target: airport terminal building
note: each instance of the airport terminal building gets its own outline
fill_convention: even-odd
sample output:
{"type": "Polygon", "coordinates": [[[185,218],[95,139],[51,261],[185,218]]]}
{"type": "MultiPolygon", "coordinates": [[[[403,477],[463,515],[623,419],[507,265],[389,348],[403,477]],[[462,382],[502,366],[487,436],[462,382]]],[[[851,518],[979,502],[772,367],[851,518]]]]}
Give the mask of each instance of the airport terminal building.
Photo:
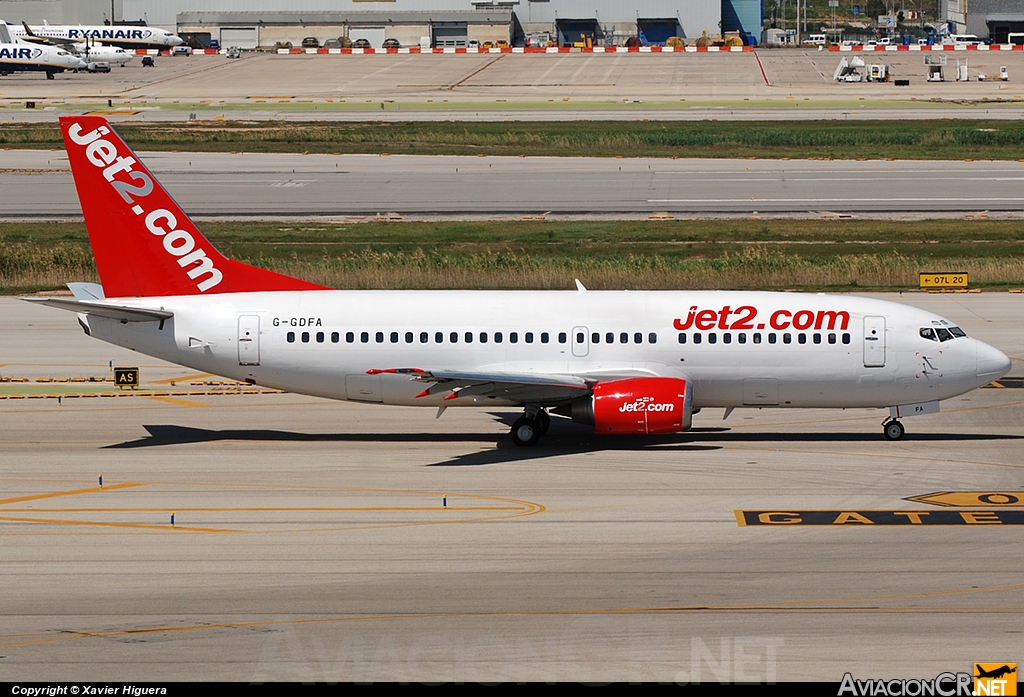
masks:
{"type": "Polygon", "coordinates": [[[303,38],[365,40],[375,48],[390,40],[404,46],[420,45],[428,38],[434,46],[466,46],[473,42],[505,42],[514,46],[546,39],[561,45],[587,43],[597,46],[623,45],[633,36],[645,44],[663,44],[674,35],[690,43],[705,34],[713,37],[732,30],[754,37],[761,36],[762,0],[611,0],[112,0],[0,0],[0,18],[13,22],[64,24],[71,23],[99,24],[109,20],[112,9],[114,22],[143,20],[148,24],[242,48],[267,48],[288,40],[297,46],[303,38]]]}

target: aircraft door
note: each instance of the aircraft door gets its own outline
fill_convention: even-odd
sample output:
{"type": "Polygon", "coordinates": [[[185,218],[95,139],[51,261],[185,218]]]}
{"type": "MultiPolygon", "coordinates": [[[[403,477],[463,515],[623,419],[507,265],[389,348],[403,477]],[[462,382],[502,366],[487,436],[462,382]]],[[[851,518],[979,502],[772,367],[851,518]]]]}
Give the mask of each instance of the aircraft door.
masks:
{"type": "Polygon", "coordinates": [[[880,316],[865,316],[863,322],[864,326],[863,349],[863,357],[864,367],[884,367],[886,350],[885,337],[885,318],[880,316]]]}
{"type": "Polygon", "coordinates": [[[260,318],[255,315],[241,315],[238,322],[238,364],[243,366],[260,364],[259,333],[260,318]]]}
{"type": "Polygon", "coordinates": [[[572,355],[578,357],[584,357],[588,355],[589,351],[589,337],[587,327],[581,326],[573,327],[571,339],[572,345],[572,355]]]}

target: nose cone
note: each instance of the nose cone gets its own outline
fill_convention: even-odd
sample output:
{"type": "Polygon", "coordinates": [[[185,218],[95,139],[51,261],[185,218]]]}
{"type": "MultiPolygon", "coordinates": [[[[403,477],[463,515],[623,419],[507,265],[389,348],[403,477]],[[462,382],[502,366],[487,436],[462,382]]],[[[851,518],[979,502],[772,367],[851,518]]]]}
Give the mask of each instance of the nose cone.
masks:
{"type": "Polygon", "coordinates": [[[1005,375],[1010,371],[1011,365],[1010,359],[998,349],[979,341],[976,343],[977,357],[976,372],[978,386],[984,385],[1005,375]]]}
{"type": "Polygon", "coordinates": [[[176,35],[168,35],[167,40],[168,45],[173,47],[174,46],[182,45],[184,42],[182,38],[176,35]]]}

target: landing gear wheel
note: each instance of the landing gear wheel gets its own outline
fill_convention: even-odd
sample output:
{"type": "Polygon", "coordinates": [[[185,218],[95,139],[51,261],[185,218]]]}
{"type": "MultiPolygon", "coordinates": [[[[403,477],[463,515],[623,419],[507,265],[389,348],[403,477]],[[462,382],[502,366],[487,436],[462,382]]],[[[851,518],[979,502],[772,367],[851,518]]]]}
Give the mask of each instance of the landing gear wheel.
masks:
{"type": "Polygon", "coordinates": [[[548,431],[551,423],[551,416],[544,410],[542,409],[537,412],[536,418],[540,431],[541,435],[545,435],[548,431]]]}
{"type": "Polygon", "coordinates": [[[541,425],[535,420],[523,416],[516,420],[512,426],[511,431],[511,438],[514,444],[518,446],[533,446],[538,442],[542,434],[541,425]]]}
{"type": "Polygon", "coordinates": [[[893,441],[901,439],[905,433],[905,429],[901,422],[897,420],[892,420],[883,424],[883,430],[886,438],[893,441]]]}

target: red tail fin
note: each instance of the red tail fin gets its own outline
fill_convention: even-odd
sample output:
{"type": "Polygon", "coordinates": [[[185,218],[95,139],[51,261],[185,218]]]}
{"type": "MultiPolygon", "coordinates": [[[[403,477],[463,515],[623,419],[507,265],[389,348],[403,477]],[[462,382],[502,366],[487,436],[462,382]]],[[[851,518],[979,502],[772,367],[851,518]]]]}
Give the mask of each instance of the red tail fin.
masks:
{"type": "Polygon", "coordinates": [[[110,126],[104,118],[92,116],[60,117],[67,151],[102,285],[106,297],[157,296],[239,292],[325,289],[321,286],[227,259],[216,250],[110,126]]]}

